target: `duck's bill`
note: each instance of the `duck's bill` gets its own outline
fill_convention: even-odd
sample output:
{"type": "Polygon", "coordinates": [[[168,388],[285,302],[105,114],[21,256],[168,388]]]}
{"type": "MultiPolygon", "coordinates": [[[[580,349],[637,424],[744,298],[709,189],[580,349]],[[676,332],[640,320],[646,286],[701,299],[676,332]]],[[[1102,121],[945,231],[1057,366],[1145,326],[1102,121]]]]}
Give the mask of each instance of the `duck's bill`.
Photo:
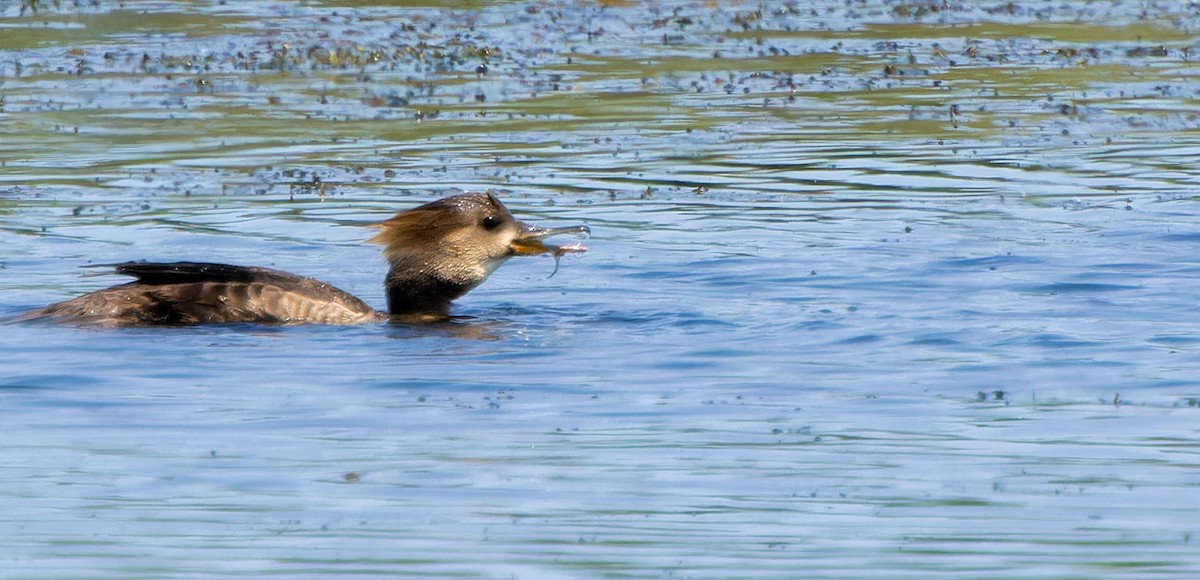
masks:
{"type": "Polygon", "coordinates": [[[580,253],[588,251],[586,247],[579,243],[560,246],[543,243],[544,239],[558,235],[572,235],[585,236],[590,235],[590,229],[584,225],[554,228],[544,228],[521,224],[521,234],[512,242],[511,247],[514,255],[536,255],[548,253],[557,257],[567,253],[580,253]]]}

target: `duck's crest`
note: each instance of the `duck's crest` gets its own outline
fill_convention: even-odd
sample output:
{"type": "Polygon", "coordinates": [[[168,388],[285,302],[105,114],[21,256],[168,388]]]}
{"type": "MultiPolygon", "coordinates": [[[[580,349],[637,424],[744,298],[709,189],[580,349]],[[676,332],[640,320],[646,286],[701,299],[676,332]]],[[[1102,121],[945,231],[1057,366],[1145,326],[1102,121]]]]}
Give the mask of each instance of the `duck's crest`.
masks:
{"type": "Polygon", "coordinates": [[[482,208],[504,207],[489,193],[477,193],[453,196],[441,199],[401,212],[377,225],[381,230],[367,241],[383,245],[385,256],[391,256],[401,251],[436,244],[444,239],[446,232],[464,224],[464,217],[472,214],[482,208]]]}

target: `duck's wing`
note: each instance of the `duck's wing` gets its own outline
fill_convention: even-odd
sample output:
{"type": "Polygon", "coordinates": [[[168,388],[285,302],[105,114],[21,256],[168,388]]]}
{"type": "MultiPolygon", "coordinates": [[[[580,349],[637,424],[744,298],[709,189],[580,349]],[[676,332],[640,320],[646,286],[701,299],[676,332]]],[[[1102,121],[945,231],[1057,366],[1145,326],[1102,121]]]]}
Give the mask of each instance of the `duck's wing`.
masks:
{"type": "Polygon", "coordinates": [[[111,267],[115,273],[131,276],[141,283],[148,284],[167,284],[197,282],[250,282],[272,278],[299,279],[300,277],[283,271],[257,267],[250,267],[216,263],[190,262],[126,262],[102,267],[111,267]]]}
{"type": "Polygon", "coordinates": [[[114,326],[135,326],[175,324],[232,323],[294,324],[354,324],[380,320],[383,316],[353,295],[318,280],[267,268],[191,262],[128,262],[113,266],[115,272],[135,277],[136,281],[84,295],[74,299],[54,304],[34,313],[32,317],[50,317],[61,321],[114,326]]]}

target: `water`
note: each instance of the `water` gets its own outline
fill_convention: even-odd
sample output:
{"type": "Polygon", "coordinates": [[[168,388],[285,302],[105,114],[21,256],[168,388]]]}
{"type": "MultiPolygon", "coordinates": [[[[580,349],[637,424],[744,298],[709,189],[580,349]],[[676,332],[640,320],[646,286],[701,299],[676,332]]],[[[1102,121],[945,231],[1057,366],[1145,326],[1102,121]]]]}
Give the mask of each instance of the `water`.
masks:
{"type": "Polygon", "coordinates": [[[1013,4],[1005,11],[886,2],[814,4],[806,11],[744,3],[481,3],[399,7],[251,2],[203,5],[165,1],[116,7],[44,2],[0,5],[0,317],[120,281],[79,267],[135,259],[198,259],[270,266],[320,277],[383,307],[382,265],[367,226],[402,208],[462,190],[493,189],[520,218],[543,225],[589,224],[589,254],[565,257],[557,275],[549,258],[513,260],[457,304],[458,322],[434,327],[87,329],[41,324],[0,325],[2,577],[177,577],[413,574],[433,576],[1194,577],[1200,569],[1195,542],[1199,453],[1197,160],[1194,14],[1167,5],[1013,4]]]}

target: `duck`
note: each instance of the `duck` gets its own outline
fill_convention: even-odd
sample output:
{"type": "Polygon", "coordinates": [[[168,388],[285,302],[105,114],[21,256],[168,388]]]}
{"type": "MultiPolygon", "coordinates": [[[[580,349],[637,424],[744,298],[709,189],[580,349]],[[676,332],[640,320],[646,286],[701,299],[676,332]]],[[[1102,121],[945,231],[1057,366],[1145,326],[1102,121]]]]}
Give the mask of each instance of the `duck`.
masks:
{"type": "Polygon", "coordinates": [[[270,268],[201,262],[127,262],[109,266],[113,273],[134,277],[132,281],[45,306],[20,317],[25,320],[48,319],[57,322],[118,327],[251,323],[273,325],[354,325],[378,322],[429,323],[450,320],[451,302],[483,283],[490,274],[511,257],[550,254],[557,260],[562,254],[587,251],[581,244],[554,246],[543,240],[556,235],[591,235],[586,224],[548,229],[520,222],[492,193],[467,193],[444,198],[402,211],[379,224],[380,231],[367,241],[382,245],[389,268],[384,283],[388,310],[381,312],[351,294],[323,281],[270,268]]]}

